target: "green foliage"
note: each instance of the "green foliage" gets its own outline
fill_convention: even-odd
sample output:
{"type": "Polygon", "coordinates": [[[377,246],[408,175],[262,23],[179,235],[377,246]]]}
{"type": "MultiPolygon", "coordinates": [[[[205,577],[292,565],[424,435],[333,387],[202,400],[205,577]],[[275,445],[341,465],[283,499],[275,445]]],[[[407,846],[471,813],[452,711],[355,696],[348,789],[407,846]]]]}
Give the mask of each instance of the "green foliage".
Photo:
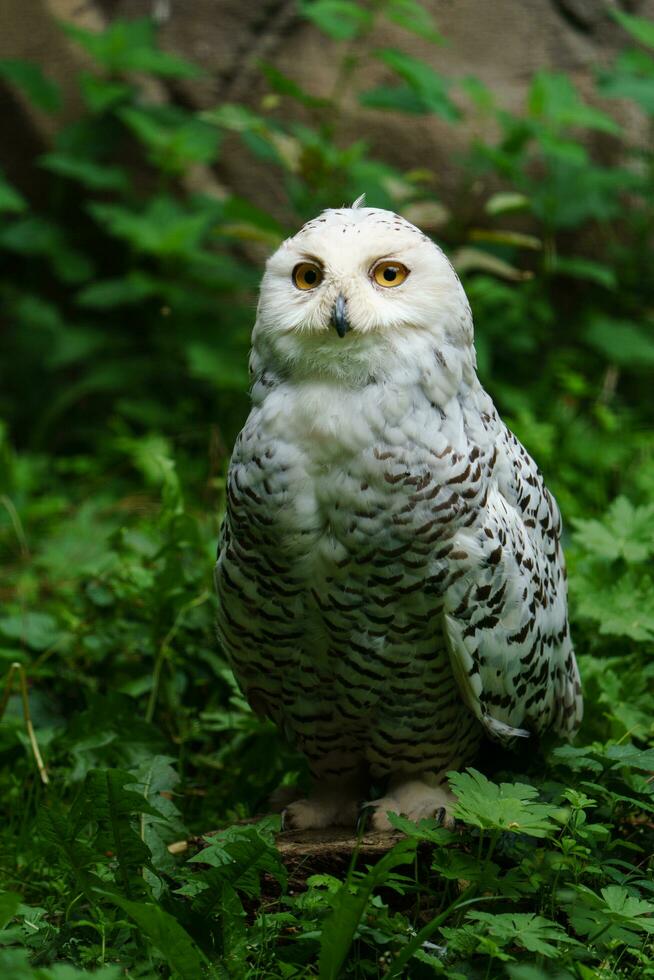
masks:
{"type": "Polygon", "coordinates": [[[259,105],[221,104],[200,113],[151,99],[152,81],[197,78],[199,69],[160,47],[151,21],[116,21],[102,34],[64,27],[93,63],[77,80],[85,111],[74,122],[56,123],[62,95],[35,64],[0,61],[1,78],[57,125],[54,145],[33,164],[51,191],[39,199],[0,175],[0,674],[17,661],[29,672],[29,709],[50,781],[41,781],[16,692],[0,720],[1,810],[0,975],[23,980],[149,978],[320,977],[653,978],[654,726],[654,451],[649,373],[654,362],[653,150],[645,121],[634,143],[614,119],[611,99],[630,100],[630,113],[654,114],[654,24],[613,10],[625,47],[597,76],[597,90],[585,98],[566,75],[536,72],[521,112],[508,112],[479,80],[448,78],[439,69],[439,26],[417,0],[302,0],[297,11],[342,60],[333,92],[311,91],[270,65],[260,67],[270,89],[259,105]],[[586,718],[575,745],[530,745],[521,758],[490,750],[476,769],[454,774],[457,829],[390,816],[404,838],[371,868],[355,855],[349,873],[311,875],[299,890],[275,848],[276,819],[237,823],[262,811],[273,788],[306,779],[304,764],[247,706],[215,641],[211,569],[223,504],[226,460],[247,408],[247,347],[262,258],[304,219],[365,192],[370,204],[396,209],[437,232],[466,285],[475,316],[480,375],[506,418],[537,459],[564,512],[573,634],[583,676],[586,718]],[[403,174],[362,139],[347,143],[338,120],[352,102],[377,125],[379,111],[401,112],[498,135],[478,139],[461,165],[462,207],[444,207],[429,159],[403,174]],[[280,204],[273,214],[219,186],[213,168],[234,139],[278,180],[280,204]],[[362,92],[357,69],[370,57],[386,75],[378,88],[362,92]],[[393,49],[374,46],[378,21],[395,31],[393,49]],[[430,56],[417,57],[411,37],[432,45],[430,56]]]}
{"type": "Polygon", "coordinates": [[[469,769],[465,772],[453,772],[448,774],[450,784],[458,800],[455,810],[455,816],[482,830],[513,832],[538,838],[545,837],[556,828],[551,819],[557,814],[557,808],[550,805],[533,802],[538,794],[533,786],[518,784],[503,784],[497,786],[476,770],[469,769]]]}

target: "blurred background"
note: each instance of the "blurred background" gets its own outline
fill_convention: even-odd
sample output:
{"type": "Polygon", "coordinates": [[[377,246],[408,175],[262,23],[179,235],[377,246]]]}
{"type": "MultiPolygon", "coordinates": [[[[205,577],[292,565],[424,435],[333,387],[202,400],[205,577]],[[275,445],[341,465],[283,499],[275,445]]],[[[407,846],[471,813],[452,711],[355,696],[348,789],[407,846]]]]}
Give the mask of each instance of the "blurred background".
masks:
{"type": "MultiPolygon", "coordinates": [[[[256,811],[273,785],[302,771],[270,727],[249,714],[214,639],[211,573],[231,444],[248,411],[247,353],[263,262],[279,242],[322,208],[349,203],[364,191],[369,205],[395,209],[425,230],[447,251],[473,305],[480,376],[502,414],[539,463],[564,512],[574,634],[584,679],[587,709],[581,740],[653,737],[654,640],[654,434],[652,424],[654,349],[654,0],[428,0],[274,0],[252,4],[223,0],[0,0],[0,677],[19,662],[29,678],[31,710],[55,797],[65,806],[98,766],[134,772],[153,758],[166,757],[185,826],[200,829],[256,811]]],[[[5,825],[26,862],[45,788],[32,758],[17,696],[12,696],[0,730],[5,825]]],[[[18,876],[14,842],[7,860],[18,876]]]]}

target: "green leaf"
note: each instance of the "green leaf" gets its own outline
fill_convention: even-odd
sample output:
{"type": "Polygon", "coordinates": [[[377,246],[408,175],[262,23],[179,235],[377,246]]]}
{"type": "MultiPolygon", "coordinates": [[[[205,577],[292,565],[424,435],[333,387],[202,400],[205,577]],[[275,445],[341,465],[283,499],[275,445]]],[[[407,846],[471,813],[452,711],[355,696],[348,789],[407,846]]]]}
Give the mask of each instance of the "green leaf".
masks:
{"type": "Polygon", "coordinates": [[[643,561],[654,554],[654,504],[636,508],[624,495],[615,499],[601,520],[573,519],[576,542],[586,551],[608,561],[614,561],[621,558],[627,562],[636,563],[643,561]]]}
{"type": "Polygon", "coordinates": [[[350,40],[360,36],[372,23],[372,17],[370,13],[362,8],[356,3],[349,0],[298,0],[298,9],[301,16],[315,24],[319,29],[332,38],[339,41],[350,40]]]}
{"type": "Polygon", "coordinates": [[[129,241],[137,250],[163,257],[183,256],[198,246],[211,219],[206,213],[193,213],[186,210],[177,202],[167,197],[157,197],[149,200],[145,209],[141,213],[119,205],[92,203],[87,205],[88,212],[114,236],[129,241]]]}
{"type": "Polygon", "coordinates": [[[387,817],[394,828],[403,832],[407,837],[440,845],[447,844],[454,839],[453,834],[447,829],[443,827],[434,819],[423,819],[416,823],[399,814],[390,812],[387,817]]]}
{"type": "Polygon", "coordinates": [[[160,50],[157,45],[154,23],[148,19],[123,20],[117,19],[110,22],[106,29],[101,32],[89,31],[68,23],[62,24],[64,31],[86,50],[99,64],[112,74],[120,74],[132,72],[143,72],[169,78],[197,78],[203,74],[198,67],[175,55],[160,50]]]}
{"type": "Polygon", "coordinates": [[[172,174],[181,174],[192,164],[202,163],[211,164],[216,158],[220,135],[216,128],[204,120],[193,116],[171,106],[151,106],[147,107],[125,106],[117,110],[117,115],[134,133],[149,150],[149,158],[161,171],[172,174]]]}
{"type": "MultiPolygon", "coordinates": [[[[87,499],[70,517],[63,518],[43,544],[37,559],[38,566],[59,581],[62,587],[66,582],[74,583],[75,587],[80,579],[92,575],[102,575],[116,562],[116,557],[108,545],[108,539],[119,523],[116,519],[109,519],[103,514],[96,501],[87,499]]],[[[74,358],[68,358],[67,363],[71,362],[74,358]]]]}
{"type": "Polygon", "coordinates": [[[609,70],[601,73],[600,78],[600,91],[603,96],[628,100],[632,100],[649,114],[654,114],[654,59],[650,54],[639,49],[633,49],[621,53],[617,60],[609,70]]]}
{"type": "Polygon", "coordinates": [[[636,40],[646,46],[654,49],[654,22],[648,19],[634,16],[626,13],[615,8],[609,8],[609,12],[614,19],[636,40]]]}
{"type": "Polygon", "coordinates": [[[323,108],[331,104],[329,99],[316,97],[311,95],[295,81],[284,74],[271,64],[261,63],[260,67],[272,90],[281,95],[286,96],[310,108],[323,108]]]}
{"type": "Polygon", "coordinates": [[[48,849],[56,852],[63,861],[66,868],[72,873],[76,885],[91,900],[92,888],[97,879],[93,871],[100,859],[92,847],[78,838],[79,828],[70,820],[70,813],[59,804],[53,803],[40,808],[38,824],[48,849]]]}
{"type": "Polygon", "coordinates": [[[340,974],[373,890],[382,885],[392,870],[399,865],[408,864],[414,859],[417,845],[417,840],[403,840],[394,846],[353,888],[350,875],[346,880],[334,897],[332,911],[324,921],[320,941],[319,974],[320,980],[335,980],[340,974]]]}
{"type": "Polygon", "coordinates": [[[72,820],[79,828],[91,820],[97,825],[95,844],[97,851],[111,857],[117,864],[117,882],[126,896],[131,897],[133,892],[143,890],[142,868],[150,866],[150,852],[135,829],[132,818],[136,814],[157,815],[157,811],[153,809],[144,797],[127,786],[134,783],[136,777],[128,772],[117,769],[92,769],[87,775],[81,792],[73,807],[72,820]]]}
{"type": "Polygon", "coordinates": [[[646,370],[654,367],[654,328],[651,323],[641,324],[616,319],[596,313],[592,317],[584,335],[586,342],[610,360],[620,366],[634,370],[646,370]]]}
{"type": "Polygon", "coordinates": [[[10,615],[0,619],[0,634],[25,644],[34,650],[41,651],[53,646],[62,635],[62,631],[54,617],[47,613],[25,611],[22,615],[10,615]]]}
{"type": "Polygon", "coordinates": [[[527,835],[539,838],[545,837],[557,830],[559,826],[551,819],[562,812],[556,806],[534,802],[538,796],[538,791],[532,786],[518,783],[512,784],[495,784],[475,769],[469,768],[464,772],[447,773],[451,788],[457,798],[454,816],[483,830],[495,830],[527,835]]]}
{"type": "Polygon", "coordinates": [[[619,768],[623,766],[642,770],[646,772],[654,771],[654,748],[648,749],[640,749],[631,744],[614,744],[606,747],[604,754],[606,758],[614,762],[613,768],[619,768]]]}
{"type": "Polygon", "coordinates": [[[443,37],[437,29],[433,18],[427,9],[417,0],[388,0],[383,7],[384,15],[391,21],[417,36],[436,44],[440,44],[444,41],[443,37]]]}
{"type": "Polygon", "coordinates": [[[19,254],[26,255],[41,255],[46,257],[58,278],[65,283],[75,283],[91,277],[93,273],[93,265],[88,256],[69,246],[61,226],[35,215],[29,215],[2,229],[0,227],[0,245],[19,254]]]}
{"type": "Polygon", "coordinates": [[[206,847],[191,859],[190,863],[197,862],[210,865],[210,870],[193,876],[190,888],[182,889],[180,894],[194,894],[194,909],[204,915],[210,914],[222,897],[224,884],[250,898],[260,897],[260,879],[263,874],[269,875],[285,888],[287,873],[275,846],[272,834],[265,824],[229,828],[212,837],[206,847]]]}
{"type": "Polygon", "coordinates": [[[4,178],[0,171],[0,212],[14,212],[19,213],[27,209],[27,203],[20,193],[13,188],[4,178]]]}
{"type": "Polygon", "coordinates": [[[42,155],[39,159],[39,164],[48,170],[59,175],[75,181],[92,190],[105,190],[124,191],[128,189],[129,183],[126,173],[119,167],[99,164],[89,159],[82,158],[61,152],[52,152],[42,155]]]}
{"type": "Polygon", "coordinates": [[[639,567],[634,567],[616,580],[594,582],[592,588],[584,588],[584,578],[578,584],[573,579],[573,593],[575,597],[578,615],[594,621],[599,624],[599,632],[603,635],[626,637],[642,644],[654,639],[654,583],[650,577],[643,575],[639,567]]]}
{"type": "Polygon", "coordinates": [[[359,103],[366,108],[400,112],[418,115],[423,115],[426,111],[425,104],[422,98],[408,85],[401,86],[381,86],[359,93],[359,103]]]}
{"type": "Polygon", "coordinates": [[[613,290],[617,287],[617,279],[615,271],[611,268],[596,261],[577,256],[571,256],[567,257],[557,256],[554,263],[552,272],[556,275],[592,282],[605,288],[613,290]]]}
{"type": "Polygon", "coordinates": [[[247,372],[242,354],[238,352],[232,352],[227,349],[221,350],[212,345],[198,341],[188,344],[186,348],[186,355],[190,372],[195,377],[205,379],[222,390],[246,391],[249,383],[247,372]]]}
{"type": "Polygon", "coordinates": [[[610,885],[602,888],[600,896],[582,884],[575,887],[576,897],[574,903],[570,904],[568,914],[572,927],[578,934],[587,938],[589,944],[605,947],[617,942],[632,945],[638,945],[644,934],[654,934],[654,904],[635,897],[625,888],[617,885],[610,885]]]}
{"type": "Polygon", "coordinates": [[[98,892],[124,910],[134,921],[142,932],[166,960],[170,967],[183,980],[205,980],[214,974],[203,954],[186,931],[175,918],[158,905],[153,903],[132,901],[114,893],[97,889],[98,892]]]}
{"type": "Polygon", "coordinates": [[[3,890],[0,894],[0,931],[3,930],[10,921],[16,914],[18,908],[22,901],[22,897],[18,893],[3,890]]]}
{"type": "Polygon", "coordinates": [[[447,95],[448,81],[425,62],[396,49],[382,49],[375,52],[375,57],[390,68],[406,82],[409,88],[420,102],[424,113],[434,113],[451,122],[456,121],[460,116],[460,112],[447,95]]]}
{"type": "Polygon", "coordinates": [[[61,107],[61,97],[59,88],[43,74],[39,66],[28,61],[7,59],[0,59],[0,76],[6,79],[22,90],[36,107],[48,113],[54,113],[61,107]]]}
{"type": "MultiPolygon", "coordinates": [[[[542,916],[531,913],[510,913],[496,914],[474,910],[467,913],[466,920],[473,923],[473,930],[476,937],[488,936],[501,947],[513,946],[533,952],[550,959],[557,957],[560,953],[560,945],[573,946],[581,945],[569,936],[558,924],[542,916]]],[[[456,934],[457,930],[444,928],[442,933],[448,938],[456,934]]],[[[482,946],[479,951],[484,951],[482,946]]]]}
{"type": "Polygon", "coordinates": [[[90,283],[77,293],[76,302],[81,307],[92,309],[112,309],[124,306],[141,303],[145,299],[157,294],[161,287],[158,282],[145,274],[135,270],[124,278],[107,280],[90,283]]]}
{"type": "Polygon", "coordinates": [[[559,127],[571,126],[597,130],[615,135],[621,132],[620,126],[609,116],[597,108],[587,105],[581,98],[566,74],[538,71],[534,77],[528,96],[528,108],[531,115],[539,119],[543,119],[559,127]]]}
{"type": "Polygon", "coordinates": [[[87,106],[91,112],[101,114],[135,97],[135,90],[130,84],[97,76],[83,71],[79,77],[80,90],[87,106]]]}

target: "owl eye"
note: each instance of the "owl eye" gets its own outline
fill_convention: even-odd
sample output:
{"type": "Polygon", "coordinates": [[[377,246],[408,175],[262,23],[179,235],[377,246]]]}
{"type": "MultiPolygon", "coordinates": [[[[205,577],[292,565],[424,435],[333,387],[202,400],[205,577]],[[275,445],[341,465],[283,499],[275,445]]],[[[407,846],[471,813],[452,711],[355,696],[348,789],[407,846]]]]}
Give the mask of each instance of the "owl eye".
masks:
{"type": "Polygon", "coordinates": [[[394,287],[399,285],[405,281],[409,274],[409,269],[401,263],[390,260],[385,260],[378,263],[373,267],[371,275],[375,282],[379,285],[385,287],[394,287]]]}
{"type": "Polygon", "coordinates": [[[322,269],[317,264],[310,262],[301,262],[294,267],[292,275],[293,282],[296,287],[302,290],[309,290],[315,288],[322,282],[323,276],[322,269]]]}

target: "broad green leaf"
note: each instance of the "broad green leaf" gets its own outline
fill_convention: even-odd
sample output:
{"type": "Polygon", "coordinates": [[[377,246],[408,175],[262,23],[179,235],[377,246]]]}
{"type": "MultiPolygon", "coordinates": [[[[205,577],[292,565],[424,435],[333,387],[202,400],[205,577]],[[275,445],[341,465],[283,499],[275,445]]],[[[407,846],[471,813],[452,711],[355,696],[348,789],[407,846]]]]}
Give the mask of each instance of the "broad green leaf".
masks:
{"type": "Polygon", "coordinates": [[[597,753],[591,746],[580,746],[565,745],[558,746],[551,750],[549,757],[556,763],[560,763],[574,772],[589,771],[596,773],[602,772],[604,767],[600,761],[595,757],[597,753]]]}
{"type": "Polygon", "coordinates": [[[111,857],[117,867],[116,880],[122,894],[130,898],[134,892],[143,891],[142,868],[150,866],[150,852],[135,828],[133,819],[136,814],[146,814],[156,816],[157,812],[142,795],[127,787],[134,784],[136,778],[128,772],[115,769],[92,769],[87,775],[84,785],[71,814],[73,823],[81,828],[91,819],[96,825],[95,846],[98,852],[111,857]]]}
{"type": "Polygon", "coordinates": [[[141,272],[135,270],[124,278],[93,282],[82,288],[77,294],[76,301],[79,306],[90,309],[110,309],[140,303],[145,299],[157,294],[161,288],[160,284],[154,279],[141,272]]]}
{"type": "Polygon", "coordinates": [[[577,256],[557,256],[552,271],[557,275],[595,283],[608,289],[615,289],[618,283],[615,271],[610,267],[596,261],[577,256]]]}
{"type": "Polygon", "coordinates": [[[650,53],[637,49],[631,49],[621,53],[609,69],[600,73],[599,86],[601,94],[606,97],[630,100],[634,102],[649,114],[654,114],[654,59],[650,53]]]}
{"type": "Polygon", "coordinates": [[[426,111],[424,100],[419,96],[413,88],[407,85],[381,86],[359,93],[359,103],[366,108],[400,112],[418,115],[423,115],[426,111]]]}
{"type": "Polygon", "coordinates": [[[598,623],[600,635],[626,637],[642,644],[654,639],[654,583],[650,577],[643,574],[640,569],[636,567],[616,580],[601,581],[592,588],[581,592],[574,580],[572,584],[578,615],[598,623]]]}
{"type": "Polygon", "coordinates": [[[373,890],[382,885],[392,870],[398,866],[410,863],[414,858],[417,845],[416,839],[399,841],[354,887],[348,877],[334,897],[332,911],[324,921],[320,942],[319,973],[320,980],[335,980],[340,974],[373,890]]]}
{"type": "Polygon", "coordinates": [[[457,799],[454,816],[483,830],[495,830],[527,835],[539,838],[546,837],[559,828],[553,819],[561,814],[560,807],[537,802],[538,790],[532,786],[523,784],[493,783],[475,769],[469,768],[464,772],[448,772],[449,783],[457,799]]]}
{"type": "Polygon", "coordinates": [[[272,90],[280,95],[286,96],[310,108],[323,108],[331,104],[329,99],[313,96],[292,79],[270,64],[263,63],[259,66],[272,90]]]}
{"type": "Polygon", "coordinates": [[[53,646],[62,635],[63,631],[53,616],[47,613],[27,611],[20,615],[12,615],[0,618],[0,634],[25,644],[34,650],[41,651],[53,646]]]}
{"type": "Polygon", "coordinates": [[[87,500],[69,517],[61,520],[52,534],[47,538],[37,559],[39,567],[58,580],[62,586],[67,582],[77,587],[79,580],[92,575],[102,575],[117,561],[115,554],[108,545],[109,536],[120,523],[115,517],[112,519],[103,514],[94,500],[87,500]]]}
{"type": "Polygon", "coordinates": [[[351,40],[357,37],[372,24],[372,18],[370,12],[350,0],[298,0],[298,10],[302,17],[313,22],[319,29],[332,38],[339,41],[351,40]]]}
{"type": "Polygon", "coordinates": [[[79,75],[80,89],[86,104],[92,113],[104,113],[118,105],[128,101],[135,96],[134,87],[125,82],[108,79],[91,73],[84,72],[79,75]]]}
{"type": "MultiPolygon", "coordinates": [[[[497,914],[474,910],[469,912],[466,917],[467,922],[471,922],[474,933],[477,937],[487,936],[501,947],[514,946],[536,953],[549,959],[559,956],[560,946],[579,946],[578,942],[572,938],[556,923],[542,916],[532,913],[507,913],[497,914]]],[[[444,928],[443,932],[447,939],[455,934],[457,930],[444,928]]]]}
{"type": "Polygon", "coordinates": [[[145,72],[164,77],[177,78],[197,78],[202,74],[201,69],[178,56],[165,52],[158,48],[154,24],[151,20],[144,18],[131,20],[113,19],[104,31],[96,32],[86,30],[70,23],[62,24],[63,28],[69,36],[84,48],[100,65],[112,73],[120,74],[134,72],[145,72]]]}
{"type": "Polygon", "coordinates": [[[646,46],[654,49],[654,21],[645,18],[632,15],[615,8],[610,8],[609,12],[634,39],[646,46]]]}
{"type": "Polygon", "coordinates": [[[80,839],[79,830],[70,818],[70,813],[59,804],[53,803],[42,807],[39,813],[38,826],[49,849],[56,852],[67,870],[72,873],[73,879],[77,888],[82,890],[90,900],[93,885],[98,881],[94,873],[95,868],[101,858],[89,844],[80,839]]]}
{"type": "Polygon", "coordinates": [[[654,504],[638,507],[634,506],[627,497],[621,496],[614,500],[601,520],[572,519],[575,529],[575,538],[580,547],[586,551],[608,561],[614,561],[621,558],[630,563],[642,562],[654,553],[654,504]]]}
{"type": "Polygon", "coordinates": [[[654,748],[650,749],[640,749],[633,745],[629,744],[616,744],[607,746],[605,750],[605,757],[614,762],[614,768],[618,768],[622,766],[626,766],[642,770],[648,772],[654,772],[654,748]]]}
{"type": "Polygon", "coordinates": [[[12,212],[19,213],[27,209],[27,203],[21,194],[6,181],[0,171],[0,213],[5,212],[12,212]]]}
{"type": "Polygon", "coordinates": [[[588,944],[606,947],[615,942],[638,946],[643,934],[654,935],[654,903],[634,897],[626,888],[616,885],[610,885],[602,888],[599,895],[583,885],[577,885],[575,889],[576,897],[569,907],[568,914],[573,929],[580,935],[587,938],[588,944]]]}
{"type": "Polygon", "coordinates": [[[229,885],[233,890],[251,898],[260,896],[261,878],[263,874],[270,875],[285,888],[287,873],[274,844],[273,838],[266,828],[255,825],[244,827],[231,827],[211,838],[207,846],[190,860],[209,865],[211,870],[196,873],[190,881],[190,888],[182,889],[181,894],[194,894],[194,907],[200,914],[209,915],[222,898],[224,884],[229,885]]]}
{"type": "Polygon", "coordinates": [[[205,980],[214,975],[204,955],[187,932],[175,918],[158,905],[148,902],[136,902],[110,892],[102,892],[98,889],[99,893],[123,909],[166,960],[172,970],[184,980],[205,980]]]}
{"type": "Polygon", "coordinates": [[[448,81],[425,62],[396,49],[382,49],[375,52],[375,57],[390,68],[405,81],[423,106],[423,112],[428,113],[432,112],[452,122],[460,118],[460,112],[448,96],[448,81]]]}
{"type": "Polygon", "coordinates": [[[75,181],[92,190],[103,190],[126,191],[129,186],[128,178],[124,170],[119,167],[100,164],[88,159],[81,158],[62,152],[51,152],[41,156],[39,160],[40,165],[52,172],[75,181]]]}
{"type": "Polygon", "coordinates": [[[0,76],[6,79],[22,90],[36,107],[48,113],[54,113],[61,107],[61,96],[58,86],[46,77],[39,66],[29,61],[6,59],[0,59],[0,76]]]}
{"type": "Polygon", "coordinates": [[[584,334],[587,343],[617,365],[634,370],[646,370],[654,367],[654,326],[651,322],[640,324],[623,320],[617,320],[601,314],[594,314],[584,334]]]}
{"type": "Polygon", "coordinates": [[[2,891],[0,894],[0,930],[1,932],[15,915],[22,901],[21,895],[10,891],[2,891]]]}
{"type": "Polygon", "coordinates": [[[530,114],[537,118],[542,118],[559,126],[574,126],[598,130],[615,135],[620,134],[620,126],[609,116],[600,110],[585,103],[581,98],[567,75],[545,71],[538,71],[534,77],[528,96],[528,106],[530,114]]]}
{"type": "Polygon", "coordinates": [[[391,824],[394,828],[403,832],[407,837],[440,845],[447,844],[454,839],[453,834],[447,829],[443,827],[434,819],[423,819],[416,823],[399,814],[390,812],[388,817],[391,824]]]}
{"type": "Polygon", "coordinates": [[[170,106],[155,106],[145,107],[125,106],[117,110],[118,116],[134,133],[148,149],[150,160],[164,173],[181,174],[192,164],[208,164],[214,161],[217,153],[220,135],[216,127],[197,117],[170,106]]]}
{"type": "Polygon", "coordinates": [[[246,391],[249,382],[244,358],[241,353],[232,352],[226,349],[222,351],[211,345],[197,341],[188,345],[186,349],[186,355],[190,372],[193,376],[205,379],[217,387],[226,390],[246,391]]]}
{"type": "Polygon", "coordinates": [[[144,211],[138,212],[120,205],[93,203],[87,205],[88,212],[114,236],[127,240],[138,250],[155,255],[169,257],[183,255],[196,248],[207,229],[210,218],[204,213],[190,213],[174,200],[165,196],[150,199],[144,211]]]}
{"type": "Polygon", "coordinates": [[[438,44],[443,43],[443,37],[438,30],[432,16],[422,3],[417,0],[387,0],[383,8],[385,16],[405,30],[433,43],[438,44]]]}

